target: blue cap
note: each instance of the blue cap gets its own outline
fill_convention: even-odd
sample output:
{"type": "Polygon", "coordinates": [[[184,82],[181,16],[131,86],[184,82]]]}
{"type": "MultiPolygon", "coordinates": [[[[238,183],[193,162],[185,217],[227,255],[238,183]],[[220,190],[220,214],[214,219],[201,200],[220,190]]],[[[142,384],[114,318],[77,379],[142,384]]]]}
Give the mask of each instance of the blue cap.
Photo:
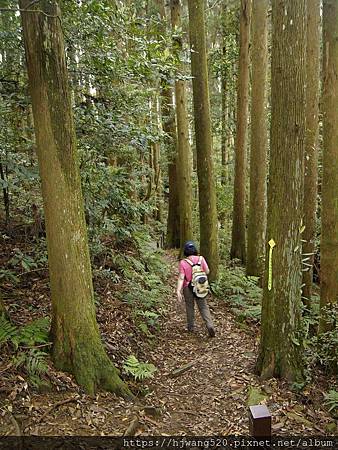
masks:
{"type": "Polygon", "coordinates": [[[187,251],[197,251],[197,249],[195,243],[192,241],[187,241],[184,245],[184,249],[185,253],[187,251]]]}

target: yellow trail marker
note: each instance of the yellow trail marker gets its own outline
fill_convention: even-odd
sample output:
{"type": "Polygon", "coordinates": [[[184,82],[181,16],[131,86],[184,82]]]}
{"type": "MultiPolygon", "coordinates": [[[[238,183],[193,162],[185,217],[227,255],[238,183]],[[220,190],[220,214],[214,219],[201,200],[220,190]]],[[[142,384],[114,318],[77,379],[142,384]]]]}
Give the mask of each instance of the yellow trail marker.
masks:
{"type": "Polygon", "coordinates": [[[272,255],[273,249],[276,245],[275,241],[272,239],[269,240],[268,244],[270,247],[269,252],[269,256],[268,275],[268,290],[271,291],[272,287],[272,255]]]}

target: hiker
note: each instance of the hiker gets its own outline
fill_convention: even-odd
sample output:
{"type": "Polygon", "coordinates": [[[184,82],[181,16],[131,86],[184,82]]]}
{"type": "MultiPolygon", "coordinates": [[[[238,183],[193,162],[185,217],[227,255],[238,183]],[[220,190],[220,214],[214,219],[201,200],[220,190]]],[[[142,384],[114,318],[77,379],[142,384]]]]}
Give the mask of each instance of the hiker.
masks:
{"type": "Polygon", "coordinates": [[[215,337],[215,331],[209,308],[207,302],[206,297],[208,293],[208,285],[207,276],[210,272],[206,261],[203,256],[199,256],[195,245],[191,240],[185,243],[183,251],[185,259],[182,259],[179,264],[179,273],[177,285],[177,293],[178,301],[183,302],[182,291],[182,287],[185,301],[187,318],[187,328],[188,332],[194,332],[194,307],[196,302],[202,317],[206,325],[210,337],[215,337]]]}

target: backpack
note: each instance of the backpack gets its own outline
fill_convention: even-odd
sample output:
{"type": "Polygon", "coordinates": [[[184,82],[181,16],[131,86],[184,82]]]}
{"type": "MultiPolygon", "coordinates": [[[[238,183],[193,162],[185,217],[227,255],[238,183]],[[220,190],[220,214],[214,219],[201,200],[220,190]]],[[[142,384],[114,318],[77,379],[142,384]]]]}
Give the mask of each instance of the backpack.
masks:
{"type": "Polygon", "coordinates": [[[192,279],[190,285],[195,296],[199,298],[205,298],[209,292],[209,285],[207,276],[205,272],[201,267],[203,257],[200,255],[198,262],[194,263],[188,258],[184,260],[189,263],[192,268],[192,279]]]}

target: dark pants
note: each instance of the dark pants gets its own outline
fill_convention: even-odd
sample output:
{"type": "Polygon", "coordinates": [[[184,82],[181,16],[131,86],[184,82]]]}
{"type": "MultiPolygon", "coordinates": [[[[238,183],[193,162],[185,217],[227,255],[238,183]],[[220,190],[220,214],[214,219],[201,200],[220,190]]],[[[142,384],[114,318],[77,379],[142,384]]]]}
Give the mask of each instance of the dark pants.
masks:
{"type": "Polygon", "coordinates": [[[188,330],[192,330],[194,326],[194,307],[196,302],[200,313],[208,329],[212,328],[214,327],[209,308],[207,303],[206,298],[199,298],[194,295],[191,289],[188,286],[183,289],[186,307],[187,321],[188,330]]]}

